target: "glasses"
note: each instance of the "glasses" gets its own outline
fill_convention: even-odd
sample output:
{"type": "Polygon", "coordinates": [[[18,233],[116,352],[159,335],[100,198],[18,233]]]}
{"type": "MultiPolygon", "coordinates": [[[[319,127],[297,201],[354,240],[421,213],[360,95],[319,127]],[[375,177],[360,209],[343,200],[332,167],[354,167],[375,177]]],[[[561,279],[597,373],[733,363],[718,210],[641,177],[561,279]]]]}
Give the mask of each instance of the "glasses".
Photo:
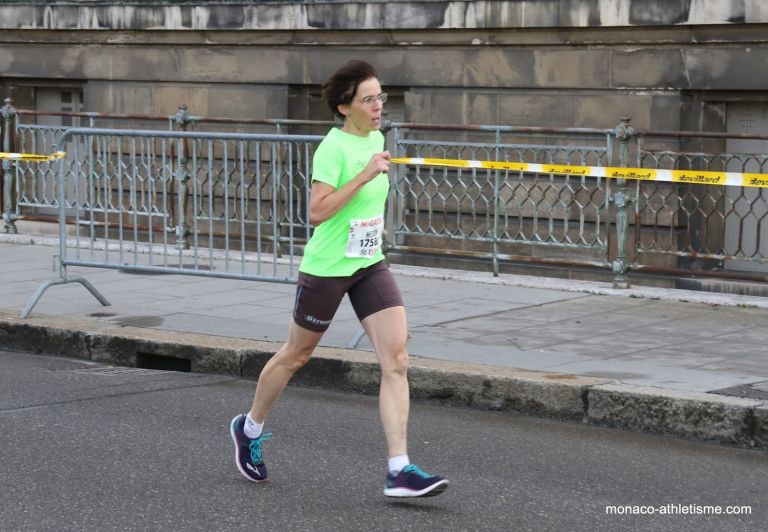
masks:
{"type": "Polygon", "coordinates": [[[375,96],[371,95],[372,96],[367,96],[361,99],[353,100],[354,101],[360,101],[364,105],[369,107],[373,105],[375,101],[377,101],[382,104],[386,102],[388,98],[388,93],[381,93],[375,96]]]}

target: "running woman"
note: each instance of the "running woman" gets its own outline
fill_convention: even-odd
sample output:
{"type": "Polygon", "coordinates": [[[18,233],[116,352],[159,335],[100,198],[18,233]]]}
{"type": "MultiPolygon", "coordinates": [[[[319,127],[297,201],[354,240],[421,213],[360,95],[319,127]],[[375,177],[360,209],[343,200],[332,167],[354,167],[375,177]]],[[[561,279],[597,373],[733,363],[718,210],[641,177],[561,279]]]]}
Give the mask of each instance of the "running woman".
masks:
{"type": "Polygon", "coordinates": [[[309,213],[314,232],[306,247],[299,271],[294,309],[287,340],[265,366],[259,377],[251,411],[234,417],[229,428],[235,444],[237,469],[249,480],[260,483],[268,478],[261,447],[272,435],[262,430],[268,412],[295,372],[307,362],[329,326],[344,294],[348,294],[356,314],[373,346],[381,369],[379,404],[389,457],[384,494],[391,497],[420,497],[437,495],[447,488],[448,480],[425,472],[410,462],[407,452],[407,428],[409,412],[408,354],[406,349],[407,329],[406,316],[399,288],[384,259],[381,248],[385,202],[389,188],[388,175],[391,154],[384,150],[384,137],[380,131],[383,106],[387,99],[374,68],[364,61],[351,61],[335,72],[322,86],[322,96],[332,112],[343,120],[343,127],[331,129],[314,154],[309,213]]]}

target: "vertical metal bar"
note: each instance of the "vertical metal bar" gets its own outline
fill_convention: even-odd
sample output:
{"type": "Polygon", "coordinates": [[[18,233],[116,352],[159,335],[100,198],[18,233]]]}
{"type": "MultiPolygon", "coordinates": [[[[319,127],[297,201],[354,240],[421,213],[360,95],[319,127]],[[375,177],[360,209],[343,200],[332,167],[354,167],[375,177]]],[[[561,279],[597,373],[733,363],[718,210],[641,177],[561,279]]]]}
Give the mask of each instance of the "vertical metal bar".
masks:
{"type": "MultiPolygon", "coordinates": [[[[66,161],[71,158],[73,162],[73,170],[72,179],[73,177],[74,200],[73,204],[74,210],[75,245],[77,258],[79,258],[81,233],[80,235],[81,221],[81,209],[83,203],[81,196],[81,176],[82,168],[80,164],[80,157],[79,148],[80,144],[77,139],[83,137],[76,137],[70,141],[72,145],[72,153],[68,153],[66,158],[62,158],[58,160],[59,170],[55,175],[63,174],[65,180],[67,175],[66,168],[66,161]]],[[[59,184],[57,179],[56,184],[58,189],[59,184]]],[[[61,203],[61,199],[57,199],[57,202],[61,203]]],[[[56,151],[56,145],[52,146],[56,151]]]]}
{"type": "MultiPolygon", "coordinates": [[[[131,136],[130,143],[130,164],[131,168],[130,181],[130,197],[132,212],[131,214],[133,226],[133,263],[138,264],[139,257],[138,252],[138,242],[139,238],[138,229],[139,224],[138,219],[138,212],[139,208],[138,201],[138,192],[137,190],[138,180],[136,154],[136,138],[131,136]]],[[[120,241],[120,247],[122,248],[124,242],[120,241]]]]}
{"type": "MultiPolygon", "coordinates": [[[[188,177],[187,168],[186,139],[179,138],[177,142],[177,183],[176,181],[177,199],[176,226],[176,246],[179,251],[189,248],[188,237],[188,227],[186,222],[187,184],[188,177]]],[[[181,257],[181,252],[178,256],[181,257]]]]}
{"type": "MultiPolygon", "coordinates": [[[[642,244],[641,236],[642,226],[640,222],[640,201],[641,187],[643,183],[641,180],[636,180],[633,184],[635,191],[635,199],[633,212],[635,221],[634,228],[634,236],[635,262],[637,262],[638,252],[641,248],[642,244]]],[[[636,153],[637,167],[641,169],[642,136],[635,136],[634,139],[636,146],[636,153]]],[[[658,242],[657,236],[658,234],[658,216],[654,216],[653,230],[654,234],[653,241],[658,242]]],[[[674,228],[674,224],[670,224],[670,237],[673,238],[674,228]]]]}
{"type": "Polygon", "coordinates": [[[184,249],[185,233],[185,224],[184,197],[186,194],[185,184],[186,162],[186,157],[184,153],[185,145],[184,139],[177,137],[177,142],[176,159],[177,169],[174,176],[176,193],[176,218],[175,222],[176,240],[176,253],[178,260],[178,267],[182,268],[183,264],[182,251],[184,249]]]}
{"type": "Polygon", "coordinates": [[[287,204],[288,210],[289,250],[289,277],[293,278],[294,266],[294,218],[293,205],[294,173],[293,169],[294,165],[293,154],[293,148],[290,142],[286,143],[288,154],[287,169],[288,193],[287,204]]]}
{"type": "MultiPolygon", "coordinates": [[[[401,183],[405,181],[405,175],[400,175],[406,173],[408,167],[404,167],[396,169],[393,191],[393,216],[388,248],[392,249],[397,246],[397,231],[403,226],[404,212],[404,194],[401,194],[400,189],[401,183]]],[[[395,157],[406,157],[404,147],[401,151],[400,141],[401,131],[400,125],[394,124],[392,127],[392,135],[395,157]]]]}
{"type": "MultiPolygon", "coordinates": [[[[499,274],[499,261],[498,257],[499,251],[499,213],[501,200],[500,195],[500,170],[495,170],[494,177],[493,234],[493,274],[496,278],[499,274]]],[[[496,143],[494,151],[495,160],[500,160],[500,145],[501,141],[500,132],[497,128],[496,133],[496,143]]]]}
{"type": "Polygon", "coordinates": [[[224,223],[225,231],[224,238],[225,256],[224,260],[225,264],[225,271],[229,272],[230,232],[229,197],[229,176],[228,153],[228,141],[222,141],[223,147],[223,167],[224,189],[224,223]]]}
{"type": "Polygon", "coordinates": [[[209,261],[208,265],[211,272],[213,268],[213,260],[214,230],[213,226],[214,210],[214,192],[213,181],[214,177],[213,170],[213,160],[215,156],[214,151],[214,145],[212,140],[208,138],[207,147],[207,171],[208,193],[208,255],[209,261]]]}
{"type": "Polygon", "coordinates": [[[89,195],[89,246],[90,260],[94,261],[95,223],[95,210],[97,181],[95,174],[94,164],[94,151],[98,149],[98,142],[97,137],[90,135],[86,137],[88,142],[88,172],[87,183],[89,195]]]}
{"type": "Polygon", "coordinates": [[[273,232],[273,252],[272,257],[273,265],[273,273],[277,268],[277,259],[280,253],[279,240],[279,214],[278,203],[279,199],[278,184],[279,169],[278,166],[278,155],[275,141],[271,141],[271,157],[272,179],[272,189],[271,208],[273,232]]]}
{"type": "Polygon", "coordinates": [[[255,158],[256,160],[255,174],[256,200],[256,241],[257,263],[257,274],[261,275],[262,269],[262,221],[261,212],[262,208],[261,183],[262,179],[261,158],[261,151],[262,147],[261,142],[256,142],[255,146],[256,150],[255,158]]]}
{"type": "Polygon", "coordinates": [[[196,139],[191,141],[191,157],[192,167],[189,173],[192,190],[192,208],[190,212],[192,217],[193,233],[193,247],[194,251],[193,256],[193,262],[195,271],[199,269],[199,256],[198,252],[199,246],[199,232],[198,212],[199,204],[198,181],[197,177],[198,173],[198,142],[196,139]]]}
{"type": "MultiPolygon", "coordinates": [[[[614,274],[613,288],[625,289],[630,287],[628,276],[629,264],[626,253],[628,222],[628,208],[631,200],[627,194],[626,179],[617,179],[614,201],[616,209],[617,256],[612,265],[614,274]]],[[[628,146],[630,141],[635,135],[635,131],[629,124],[630,118],[622,117],[616,129],[616,137],[619,142],[619,166],[624,167],[628,166],[628,146]]]]}
{"type": "Polygon", "coordinates": [[[161,158],[162,202],[162,207],[161,214],[163,218],[162,222],[163,260],[163,266],[167,266],[168,262],[168,233],[170,224],[172,220],[170,216],[170,210],[168,202],[168,184],[173,178],[172,172],[170,168],[171,163],[168,144],[168,139],[164,138],[161,141],[161,158]]]}
{"type": "MultiPolygon", "coordinates": [[[[602,208],[604,213],[603,220],[605,235],[605,263],[610,263],[610,253],[612,240],[611,233],[610,211],[611,195],[611,179],[605,179],[603,183],[605,187],[604,196],[604,201],[602,208]]],[[[608,161],[606,161],[606,165],[610,165],[613,152],[613,135],[610,133],[606,133],[606,144],[608,161]]],[[[598,215],[599,217],[600,211],[599,210],[598,215]]]]}
{"type": "MultiPolygon", "coordinates": [[[[102,177],[101,175],[102,191],[101,193],[102,197],[103,224],[104,239],[105,243],[104,250],[104,261],[109,262],[110,242],[108,226],[109,224],[109,207],[110,207],[108,166],[109,162],[109,141],[110,137],[102,137],[101,153],[100,157],[102,161],[102,177]]],[[[97,187],[100,185],[97,180],[97,187]]]]}
{"type": "MultiPolygon", "coordinates": [[[[66,214],[65,183],[66,175],[65,170],[64,157],[58,160],[58,179],[56,180],[58,196],[59,210],[58,230],[59,232],[59,274],[62,279],[66,279],[67,275],[66,266],[66,214]]],[[[75,205],[76,212],[79,206],[75,205]]]]}
{"type": "MultiPolygon", "coordinates": [[[[5,119],[7,110],[6,109],[10,104],[10,98],[5,98],[3,107],[0,110],[0,148],[2,151],[9,152],[6,139],[9,135],[9,126],[5,119]]],[[[7,172],[7,166],[4,160],[0,162],[0,214],[3,220],[5,219],[5,214],[7,210],[6,203],[6,196],[5,187],[7,172]]],[[[4,228],[7,226],[4,222],[4,228]]]]}
{"type": "Polygon", "coordinates": [[[148,263],[150,266],[154,265],[154,207],[155,199],[154,186],[154,143],[152,138],[146,138],[143,147],[144,157],[146,169],[146,194],[145,207],[147,211],[147,230],[148,252],[148,263]]]}
{"type": "Polygon", "coordinates": [[[243,140],[238,141],[239,163],[240,185],[240,206],[239,211],[240,233],[240,248],[241,252],[240,256],[241,266],[241,273],[245,273],[245,257],[246,249],[245,226],[245,214],[247,190],[245,180],[246,167],[245,162],[245,144],[243,140]]]}
{"type": "MultiPolygon", "coordinates": [[[[2,193],[3,197],[0,206],[2,209],[2,218],[5,223],[5,232],[12,234],[19,233],[15,223],[18,217],[17,195],[15,171],[18,162],[7,159],[2,160],[2,193]]],[[[3,107],[0,109],[0,113],[3,123],[3,151],[8,152],[12,152],[14,147],[12,141],[13,133],[12,124],[16,115],[16,110],[12,105],[12,100],[9,98],[5,98],[3,107]]]]}
{"type": "Polygon", "coordinates": [[[124,220],[123,222],[125,208],[124,207],[124,199],[123,195],[124,191],[123,183],[124,177],[123,173],[122,154],[122,142],[117,142],[117,152],[116,156],[117,162],[117,170],[116,174],[118,195],[116,209],[117,209],[118,225],[119,259],[120,264],[124,264],[124,220]]]}

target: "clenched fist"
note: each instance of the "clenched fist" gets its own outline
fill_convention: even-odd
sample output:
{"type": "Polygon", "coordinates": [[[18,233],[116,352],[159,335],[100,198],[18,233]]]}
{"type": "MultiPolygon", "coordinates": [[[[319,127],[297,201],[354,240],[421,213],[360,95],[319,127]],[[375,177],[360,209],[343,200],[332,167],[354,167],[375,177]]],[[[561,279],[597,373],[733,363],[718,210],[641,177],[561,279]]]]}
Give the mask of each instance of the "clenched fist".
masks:
{"type": "Polygon", "coordinates": [[[369,182],[381,173],[385,173],[388,172],[390,163],[391,155],[389,151],[384,151],[379,153],[375,153],[371,158],[362,172],[365,182],[369,182]]]}

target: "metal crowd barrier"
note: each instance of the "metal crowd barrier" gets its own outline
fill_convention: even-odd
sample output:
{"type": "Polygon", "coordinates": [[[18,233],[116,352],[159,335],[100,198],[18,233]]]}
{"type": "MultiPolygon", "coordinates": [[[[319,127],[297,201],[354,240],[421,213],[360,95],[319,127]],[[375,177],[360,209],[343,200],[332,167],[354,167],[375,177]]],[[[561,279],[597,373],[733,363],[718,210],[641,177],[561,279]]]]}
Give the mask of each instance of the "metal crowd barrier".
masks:
{"type": "Polygon", "coordinates": [[[322,136],[203,133],[75,128],[64,131],[60,142],[68,147],[66,158],[57,163],[57,201],[59,229],[59,277],[40,286],[20,315],[26,319],[49,286],[79,282],[104,305],[110,304],[86,278],[68,276],[67,267],[79,266],[287,283],[295,282],[298,265],[298,247],[310,237],[308,210],[311,157],[322,136]],[[75,236],[67,238],[67,225],[76,227],[75,236]]]}

